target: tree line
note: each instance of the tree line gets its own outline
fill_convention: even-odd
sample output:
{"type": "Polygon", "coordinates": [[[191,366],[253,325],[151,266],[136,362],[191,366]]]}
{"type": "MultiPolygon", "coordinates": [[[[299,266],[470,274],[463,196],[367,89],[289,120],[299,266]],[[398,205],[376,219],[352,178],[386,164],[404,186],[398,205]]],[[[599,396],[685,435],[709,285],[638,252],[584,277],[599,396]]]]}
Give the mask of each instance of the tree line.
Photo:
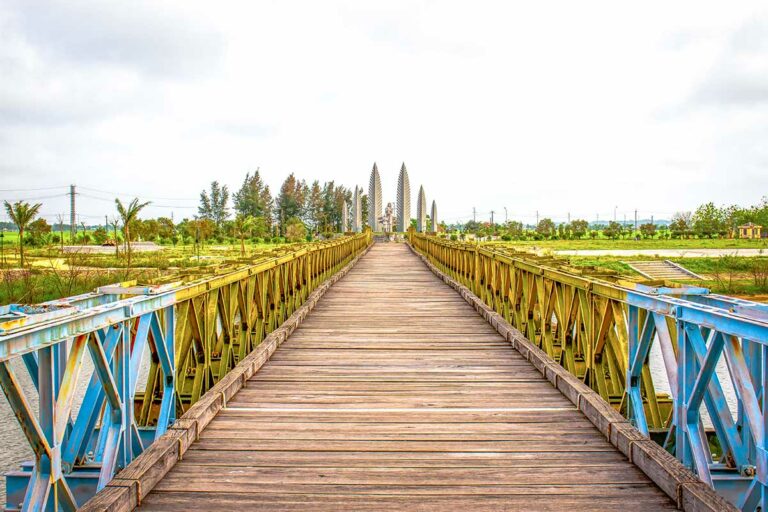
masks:
{"type": "Polygon", "coordinates": [[[514,221],[491,225],[487,222],[469,221],[462,225],[449,226],[448,231],[455,230],[480,236],[496,236],[506,240],[525,240],[603,238],[617,239],[626,238],[717,238],[738,237],[738,227],[750,223],[763,226],[765,232],[768,228],[768,198],[764,197],[758,204],[746,207],[735,205],[719,207],[710,202],[701,205],[693,211],[681,211],[674,214],[670,222],[666,223],[642,222],[636,228],[634,223],[620,223],[616,221],[591,224],[583,219],[576,219],[567,223],[557,223],[549,218],[541,218],[535,226],[526,226],[522,222],[514,221]]]}
{"type": "MultiPolygon", "coordinates": [[[[105,225],[90,229],[83,224],[79,226],[65,225],[62,218],[53,226],[42,217],[38,217],[42,203],[32,204],[22,201],[4,204],[12,225],[18,230],[20,261],[24,263],[24,247],[65,243],[66,231],[75,230],[74,238],[70,235],[69,243],[114,245],[117,254],[121,244],[130,261],[132,251],[129,242],[140,240],[176,245],[214,241],[220,243],[239,241],[243,254],[245,241],[278,243],[311,240],[319,236],[329,238],[341,232],[343,212],[351,207],[352,191],[332,181],[322,182],[315,180],[310,183],[291,174],[284,180],[275,198],[258,170],[247,173],[240,187],[232,195],[228,186],[213,180],[207,189],[201,191],[196,215],[177,223],[170,217],[139,219],[139,213],[152,202],[141,202],[136,198],[124,204],[119,198],[115,199],[116,214],[106,220],[105,225]]],[[[367,220],[367,195],[362,196],[362,219],[367,220]]],[[[351,226],[351,215],[348,220],[351,226]]]]}
{"type": "Polygon", "coordinates": [[[198,213],[194,221],[205,223],[205,236],[218,236],[239,232],[244,224],[250,225],[249,231],[258,237],[282,237],[294,239],[322,235],[329,236],[341,232],[343,211],[350,208],[353,192],[342,185],[337,185],[334,181],[322,182],[315,180],[310,183],[291,174],[284,180],[276,197],[272,196],[269,185],[265,184],[258,169],[253,174],[248,173],[239,189],[232,195],[226,185],[213,181],[209,188],[201,192],[198,213]],[[232,205],[230,211],[230,195],[232,205]]]}

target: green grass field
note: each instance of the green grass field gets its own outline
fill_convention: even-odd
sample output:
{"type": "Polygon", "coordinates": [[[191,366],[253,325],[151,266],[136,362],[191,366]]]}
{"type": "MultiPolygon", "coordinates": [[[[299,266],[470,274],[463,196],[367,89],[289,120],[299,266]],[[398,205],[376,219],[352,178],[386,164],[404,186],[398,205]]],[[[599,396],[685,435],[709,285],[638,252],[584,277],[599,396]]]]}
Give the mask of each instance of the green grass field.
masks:
{"type": "Polygon", "coordinates": [[[556,250],[643,249],[733,249],[742,248],[765,249],[768,254],[768,239],[753,240],[743,239],[644,239],[637,240],[625,239],[614,240],[602,238],[596,239],[563,240],[515,241],[495,241],[482,243],[501,244],[514,247],[528,248],[532,247],[556,250]]]}

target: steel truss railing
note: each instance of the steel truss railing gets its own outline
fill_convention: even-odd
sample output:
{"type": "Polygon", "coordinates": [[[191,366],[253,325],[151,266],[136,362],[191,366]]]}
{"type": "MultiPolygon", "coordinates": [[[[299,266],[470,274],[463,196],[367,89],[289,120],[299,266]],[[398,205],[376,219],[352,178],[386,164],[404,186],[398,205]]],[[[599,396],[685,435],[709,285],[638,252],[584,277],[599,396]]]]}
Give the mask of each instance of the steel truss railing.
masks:
{"type": "Polygon", "coordinates": [[[768,384],[768,305],[709,293],[706,288],[679,286],[661,282],[631,282],[597,269],[582,271],[570,267],[562,260],[532,255],[497,246],[464,243],[411,233],[410,244],[443,271],[470,289],[567,370],[578,377],[623,413],[642,433],[652,436],[701,478],[743,510],[768,510],[768,457],[766,435],[768,428],[768,403],[763,396],[768,384]],[[671,396],[657,391],[649,364],[649,355],[654,344],[658,345],[671,396]],[[734,395],[730,404],[725,389],[728,380],[734,395]]]}
{"type": "Polygon", "coordinates": [[[38,305],[13,305],[0,307],[0,384],[35,456],[34,463],[8,475],[6,508],[75,510],[168,429],[169,425],[295,311],[313,290],[372,243],[369,232],[332,241],[312,244],[276,257],[264,258],[225,273],[192,281],[142,286],[130,282],[101,288],[94,292],[38,305]],[[37,392],[26,395],[14,368],[13,359],[20,359],[37,392]],[[95,368],[91,376],[83,373],[86,350],[95,368]],[[77,399],[80,380],[88,379],[82,399],[77,399]],[[146,351],[150,364],[140,372],[146,351]],[[38,413],[34,412],[33,402],[37,401],[38,413]]]}

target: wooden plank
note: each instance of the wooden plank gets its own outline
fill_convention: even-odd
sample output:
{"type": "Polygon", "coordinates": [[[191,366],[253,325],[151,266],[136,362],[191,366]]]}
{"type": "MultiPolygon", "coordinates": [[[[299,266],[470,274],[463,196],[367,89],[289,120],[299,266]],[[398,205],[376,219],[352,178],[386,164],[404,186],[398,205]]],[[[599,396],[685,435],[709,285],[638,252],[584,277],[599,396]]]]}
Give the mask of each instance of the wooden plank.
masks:
{"type": "Polygon", "coordinates": [[[588,419],[494,328],[401,244],[379,244],[326,293],[299,327],[203,430],[184,456],[143,501],[141,510],[237,509],[284,510],[453,510],[675,510],[675,504],[641,471],[627,460],[588,419]]]}
{"type": "Polygon", "coordinates": [[[331,511],[350,510],[365,512],[371,511],[416,510],[427,512],[443,512],[447,510],[469,510],[477,512],[524,511],[536,510],[544,512],[581,511],[611,511],[620,510],[627,512],[668,509],[668,499],[664,496],[649,493],[646,487],[626,486],[622,490],[622,495],[594,495],[570,493],[570,488],[558,489],[559,493],[545,494],[545,490],[531,487],[526,495],[523,488],[520,495],[495,495],[487,494],[478,496],[452,495],[431,496],[426,500],[421,496],[380,496],[345,494],[279,494],[274,492],[257,494],[214,492],[205,493],[195,492],[165,492],[152,494],[142,505],[142,512],[163,511],[187,511],[190,502],[194,502],[198,510],[222,509],[231,510],[331,511]]]}

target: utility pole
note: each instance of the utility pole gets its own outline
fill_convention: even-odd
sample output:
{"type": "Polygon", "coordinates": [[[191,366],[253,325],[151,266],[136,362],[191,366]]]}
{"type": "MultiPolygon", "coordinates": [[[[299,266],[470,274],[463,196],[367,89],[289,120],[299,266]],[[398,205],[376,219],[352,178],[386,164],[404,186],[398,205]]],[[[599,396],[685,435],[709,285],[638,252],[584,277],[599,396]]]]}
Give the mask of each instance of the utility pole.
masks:
{"type": "Polygon", "coordinates": [[[75,185],[70,185],[70,234],[71,238],[70,243],[72,243],[75,238],[76,234],[76,205],[75,201],[76,189],[75,185]]]}

